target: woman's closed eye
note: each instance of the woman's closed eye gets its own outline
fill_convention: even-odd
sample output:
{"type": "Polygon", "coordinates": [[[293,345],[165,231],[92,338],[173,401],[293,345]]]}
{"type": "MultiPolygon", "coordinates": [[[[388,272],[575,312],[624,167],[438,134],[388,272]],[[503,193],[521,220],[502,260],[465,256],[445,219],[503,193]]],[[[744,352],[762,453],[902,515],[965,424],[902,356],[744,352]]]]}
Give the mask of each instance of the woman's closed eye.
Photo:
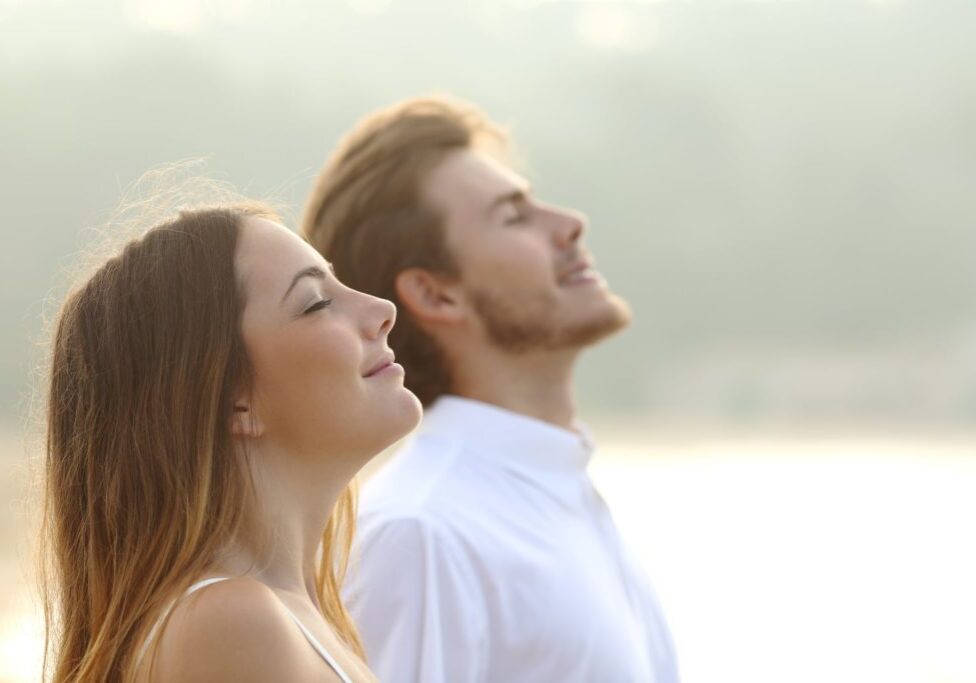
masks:
{"type": "Polygon", "coordinates": [[[323,309],[328,306],[332,303],[332,299],[321,299],[314,302],[303,311],[303,315],[307,315],[316,311],[323,309]]]}

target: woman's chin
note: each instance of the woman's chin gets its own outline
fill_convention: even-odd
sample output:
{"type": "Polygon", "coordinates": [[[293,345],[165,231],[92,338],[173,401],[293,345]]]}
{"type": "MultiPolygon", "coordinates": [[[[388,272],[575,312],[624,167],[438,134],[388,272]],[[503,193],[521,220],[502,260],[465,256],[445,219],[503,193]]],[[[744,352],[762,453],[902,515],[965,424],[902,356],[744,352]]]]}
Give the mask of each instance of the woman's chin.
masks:
{"type": "Polygon", "coordinates": [[[401,397],[400,415],[398,417],[397,423],[401,428],[401,433],[393,440],[395,441],[412,432],[419,424],[422,418],[423,414],[422,404],[413,392],[403,386],[401,397]]]}
{"type": "Polygon", "coordinates": [[[401,387],[394,399],[387,405],[383,411],[379,411],[370,421],[375,427],[372,431],[373,441],[371,450],[375,451],[372,456],[382,452],[412,432],[419,424],[423,415],[422,405],[417,397],[408,389],[401,387]]]}

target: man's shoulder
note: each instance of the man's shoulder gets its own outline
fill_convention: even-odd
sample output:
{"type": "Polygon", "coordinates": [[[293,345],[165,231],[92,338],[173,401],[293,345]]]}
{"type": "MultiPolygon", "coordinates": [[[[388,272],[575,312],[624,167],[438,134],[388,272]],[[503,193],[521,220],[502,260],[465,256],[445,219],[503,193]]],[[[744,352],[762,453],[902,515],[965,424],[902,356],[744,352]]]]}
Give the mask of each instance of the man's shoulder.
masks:
{"type": "Polygon", "coordinates": [[[369,524],[375,521],[405,519],[423,520],[437,517],[442,514],[453,514],[459,504],[459,499],[467,496],[469,475],[466,471],[463,455],[463,443],[422,434],[405,445],[369,480],[363,485],[359,505],[360,524],[369,524]]]}
{"type": "Polygon", "coordinates": [[[486,511],[488,492],[474,482],[465,462],[463,443],[430,438],[414,440],[397,453],[387,465],[362,487],[357,522],[357,544],[363,553],[396,554],[404,544],[425,548],[432,553],[447,552],[452,553],[479,546],[482,534],[480,530],[486,511]]]}

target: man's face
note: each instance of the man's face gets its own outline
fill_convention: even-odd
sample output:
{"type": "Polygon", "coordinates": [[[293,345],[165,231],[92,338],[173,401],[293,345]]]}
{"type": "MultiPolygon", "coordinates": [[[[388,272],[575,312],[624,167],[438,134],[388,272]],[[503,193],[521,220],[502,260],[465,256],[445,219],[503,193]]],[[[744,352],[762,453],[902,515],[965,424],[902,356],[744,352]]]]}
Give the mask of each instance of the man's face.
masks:
{"type": "Polygon", "coordinates": [[[465,299],[477,316],[489,341],[497,347],[513,352],[581,348],[624,327],[630,320],[628,304],[611,292],[580,241],[585,228],[585,217],[573,211],[549,205],[533,198],[527,181],[499,162],[478,151],[465,149],[452,152],[429,174],[422,188],[423,199],[444,215],[447,245],[457,260],[465,299]]]}

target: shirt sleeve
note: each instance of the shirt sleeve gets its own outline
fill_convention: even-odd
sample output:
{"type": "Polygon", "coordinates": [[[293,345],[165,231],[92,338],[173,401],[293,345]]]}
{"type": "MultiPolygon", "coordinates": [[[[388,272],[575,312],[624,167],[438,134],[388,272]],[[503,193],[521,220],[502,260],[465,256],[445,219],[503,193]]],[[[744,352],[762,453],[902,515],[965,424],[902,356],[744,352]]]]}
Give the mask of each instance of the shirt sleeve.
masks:
{"type": "Polygon", "coordinates": [[[371,524],[361,529],[350,565],[344,594],[347,606],[360,632],[370,667],[382,683],[480,683],[486,679],[487,649],[483,591],[468,557],[452,534],[431,519],[399,518],[371,524]]]}

